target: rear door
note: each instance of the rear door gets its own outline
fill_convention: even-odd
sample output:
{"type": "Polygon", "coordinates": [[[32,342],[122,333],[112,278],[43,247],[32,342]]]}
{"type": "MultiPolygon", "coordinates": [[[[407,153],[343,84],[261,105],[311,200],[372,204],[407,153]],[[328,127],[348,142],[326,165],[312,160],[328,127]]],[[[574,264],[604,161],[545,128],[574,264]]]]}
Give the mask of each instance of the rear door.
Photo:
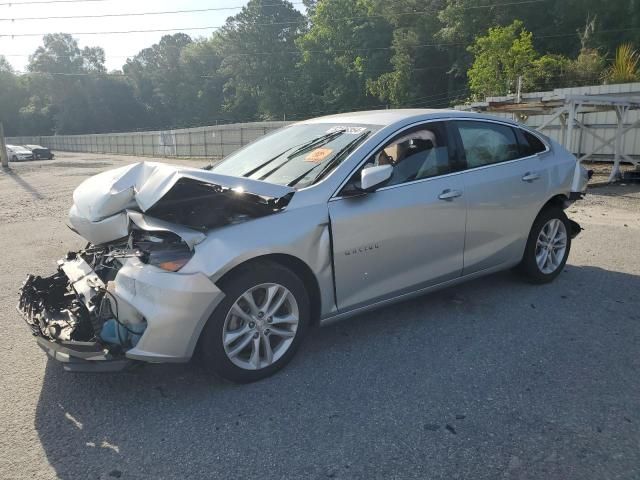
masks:
{"type": "Polygon", "coordinates": [[[548,183],[548,173],[544,168],[544,160],[532,151],[527,151],[518,139],[521,135],[516,127],[497,122],[474,120],[455,121],[467,166],[463,176],[467,209],[467,221],[464,260],[464,275],[507,263],[518,261],[521,257],[531,226],[545,195],[548,183]]]}
{"type": "MultiPolygon", "coordinates": [[[[394,164],[394,173],[390,183],[372,193],[351,195],[349,182],[335,199],[328,202],[332,232],[337,301],[339,310],[346,310],[376,301],[389,298],[458,277],[462,274],[465,221],[464,185],[445,124],[433,122],[426,123],[397,135],[367,161],[365,165],[388,163],[394,164]]],[[[356,172],[351,181],[356,183],[360,172],[356,172]]]]}

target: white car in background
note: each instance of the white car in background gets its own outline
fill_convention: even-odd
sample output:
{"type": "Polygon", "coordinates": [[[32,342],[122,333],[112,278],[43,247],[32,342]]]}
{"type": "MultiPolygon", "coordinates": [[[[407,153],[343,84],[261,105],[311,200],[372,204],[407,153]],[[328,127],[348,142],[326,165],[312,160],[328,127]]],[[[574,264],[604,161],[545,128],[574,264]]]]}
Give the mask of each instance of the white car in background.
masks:
{"type": "Polygon", "coordinates": [[[18,161],[22,161],[33,160],[33,153],[25,147],[15,145],[11,145],[7,144],[6,147],[7,156],[9,160],[14,162],[18,161]]]}

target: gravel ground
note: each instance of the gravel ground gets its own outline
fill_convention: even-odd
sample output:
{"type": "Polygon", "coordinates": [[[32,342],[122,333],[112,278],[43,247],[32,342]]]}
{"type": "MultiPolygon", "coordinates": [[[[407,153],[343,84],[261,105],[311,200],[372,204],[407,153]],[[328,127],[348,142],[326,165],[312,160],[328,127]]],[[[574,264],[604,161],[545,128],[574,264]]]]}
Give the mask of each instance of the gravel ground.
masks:
{"type": "Polygon", "coordinates": [[[266,478],[600,479],[640,479],[640,255],[640,186],[599,187],[568,211],[585,229],[574,243],[566,270],[552,285],[530,286],[508,271],[313,331],[296,358],[284,371],[265,381],[242,387],[210,379],[192,365],[151,366],[120,374],[68,374],[40,351],[14,308],[20,283],[27,272],[52,272],[57,258],[84,243],[63,225],[73,189],[87,176],[136,158],[82,154],[61,154],[57,160],[13,165],[12,173],[0,172],[0,241],[4,244],[0,288],[3,333],[0,342],[0,478],[124,478],[266,478]]]}

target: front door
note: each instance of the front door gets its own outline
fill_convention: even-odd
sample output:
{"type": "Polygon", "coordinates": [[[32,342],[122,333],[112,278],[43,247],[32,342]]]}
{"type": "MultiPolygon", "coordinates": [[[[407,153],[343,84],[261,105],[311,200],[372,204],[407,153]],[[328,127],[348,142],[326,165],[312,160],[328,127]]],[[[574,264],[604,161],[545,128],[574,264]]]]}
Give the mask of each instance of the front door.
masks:
{"type": "MultiPolygon", "coordinates": [[[[386,299],[459,277],[462,271],[466,212],[462,174],[456,168],[454,155],[448,147],[448,135],[444,124],[432,122],[415,127],[396,136],[372,157],[365,166],[387,163],[394,165],[394,173],[390,183],[371,193],[349,196],[345,192],[349,190],[348,184],[340,195],[329,202],[329,211],[332,231],[335,275],[338,309],[344,311],[372,302],[386,299]]],[[[360,177],[358,171],[352,181],[360,177]]]]}

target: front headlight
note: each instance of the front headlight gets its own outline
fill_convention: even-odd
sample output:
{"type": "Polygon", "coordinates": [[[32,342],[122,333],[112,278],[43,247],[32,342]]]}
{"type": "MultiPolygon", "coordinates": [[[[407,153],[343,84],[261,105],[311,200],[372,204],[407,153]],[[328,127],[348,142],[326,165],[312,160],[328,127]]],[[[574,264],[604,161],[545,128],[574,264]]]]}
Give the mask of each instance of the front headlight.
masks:
{"type": "Polygon", "coordinates": [[[138,231],[134,230],[130,238],[131,247],[141,252],[141,261],[150,265],[156,266],[170,272],[175,272],[181,269],[191,258],[194,252],[177,235],[167,232],[152,232],[138,231]]]}
{"type": "Polygon", "coordinates": [[[175,272],[179,270],[190,260],[193,255],[193,252],[189,250],[185,244],[184,249],[176,249],[176,248],[152,250],[147,253],[146,263],[153,265],[168,271],[175,272]]]}

